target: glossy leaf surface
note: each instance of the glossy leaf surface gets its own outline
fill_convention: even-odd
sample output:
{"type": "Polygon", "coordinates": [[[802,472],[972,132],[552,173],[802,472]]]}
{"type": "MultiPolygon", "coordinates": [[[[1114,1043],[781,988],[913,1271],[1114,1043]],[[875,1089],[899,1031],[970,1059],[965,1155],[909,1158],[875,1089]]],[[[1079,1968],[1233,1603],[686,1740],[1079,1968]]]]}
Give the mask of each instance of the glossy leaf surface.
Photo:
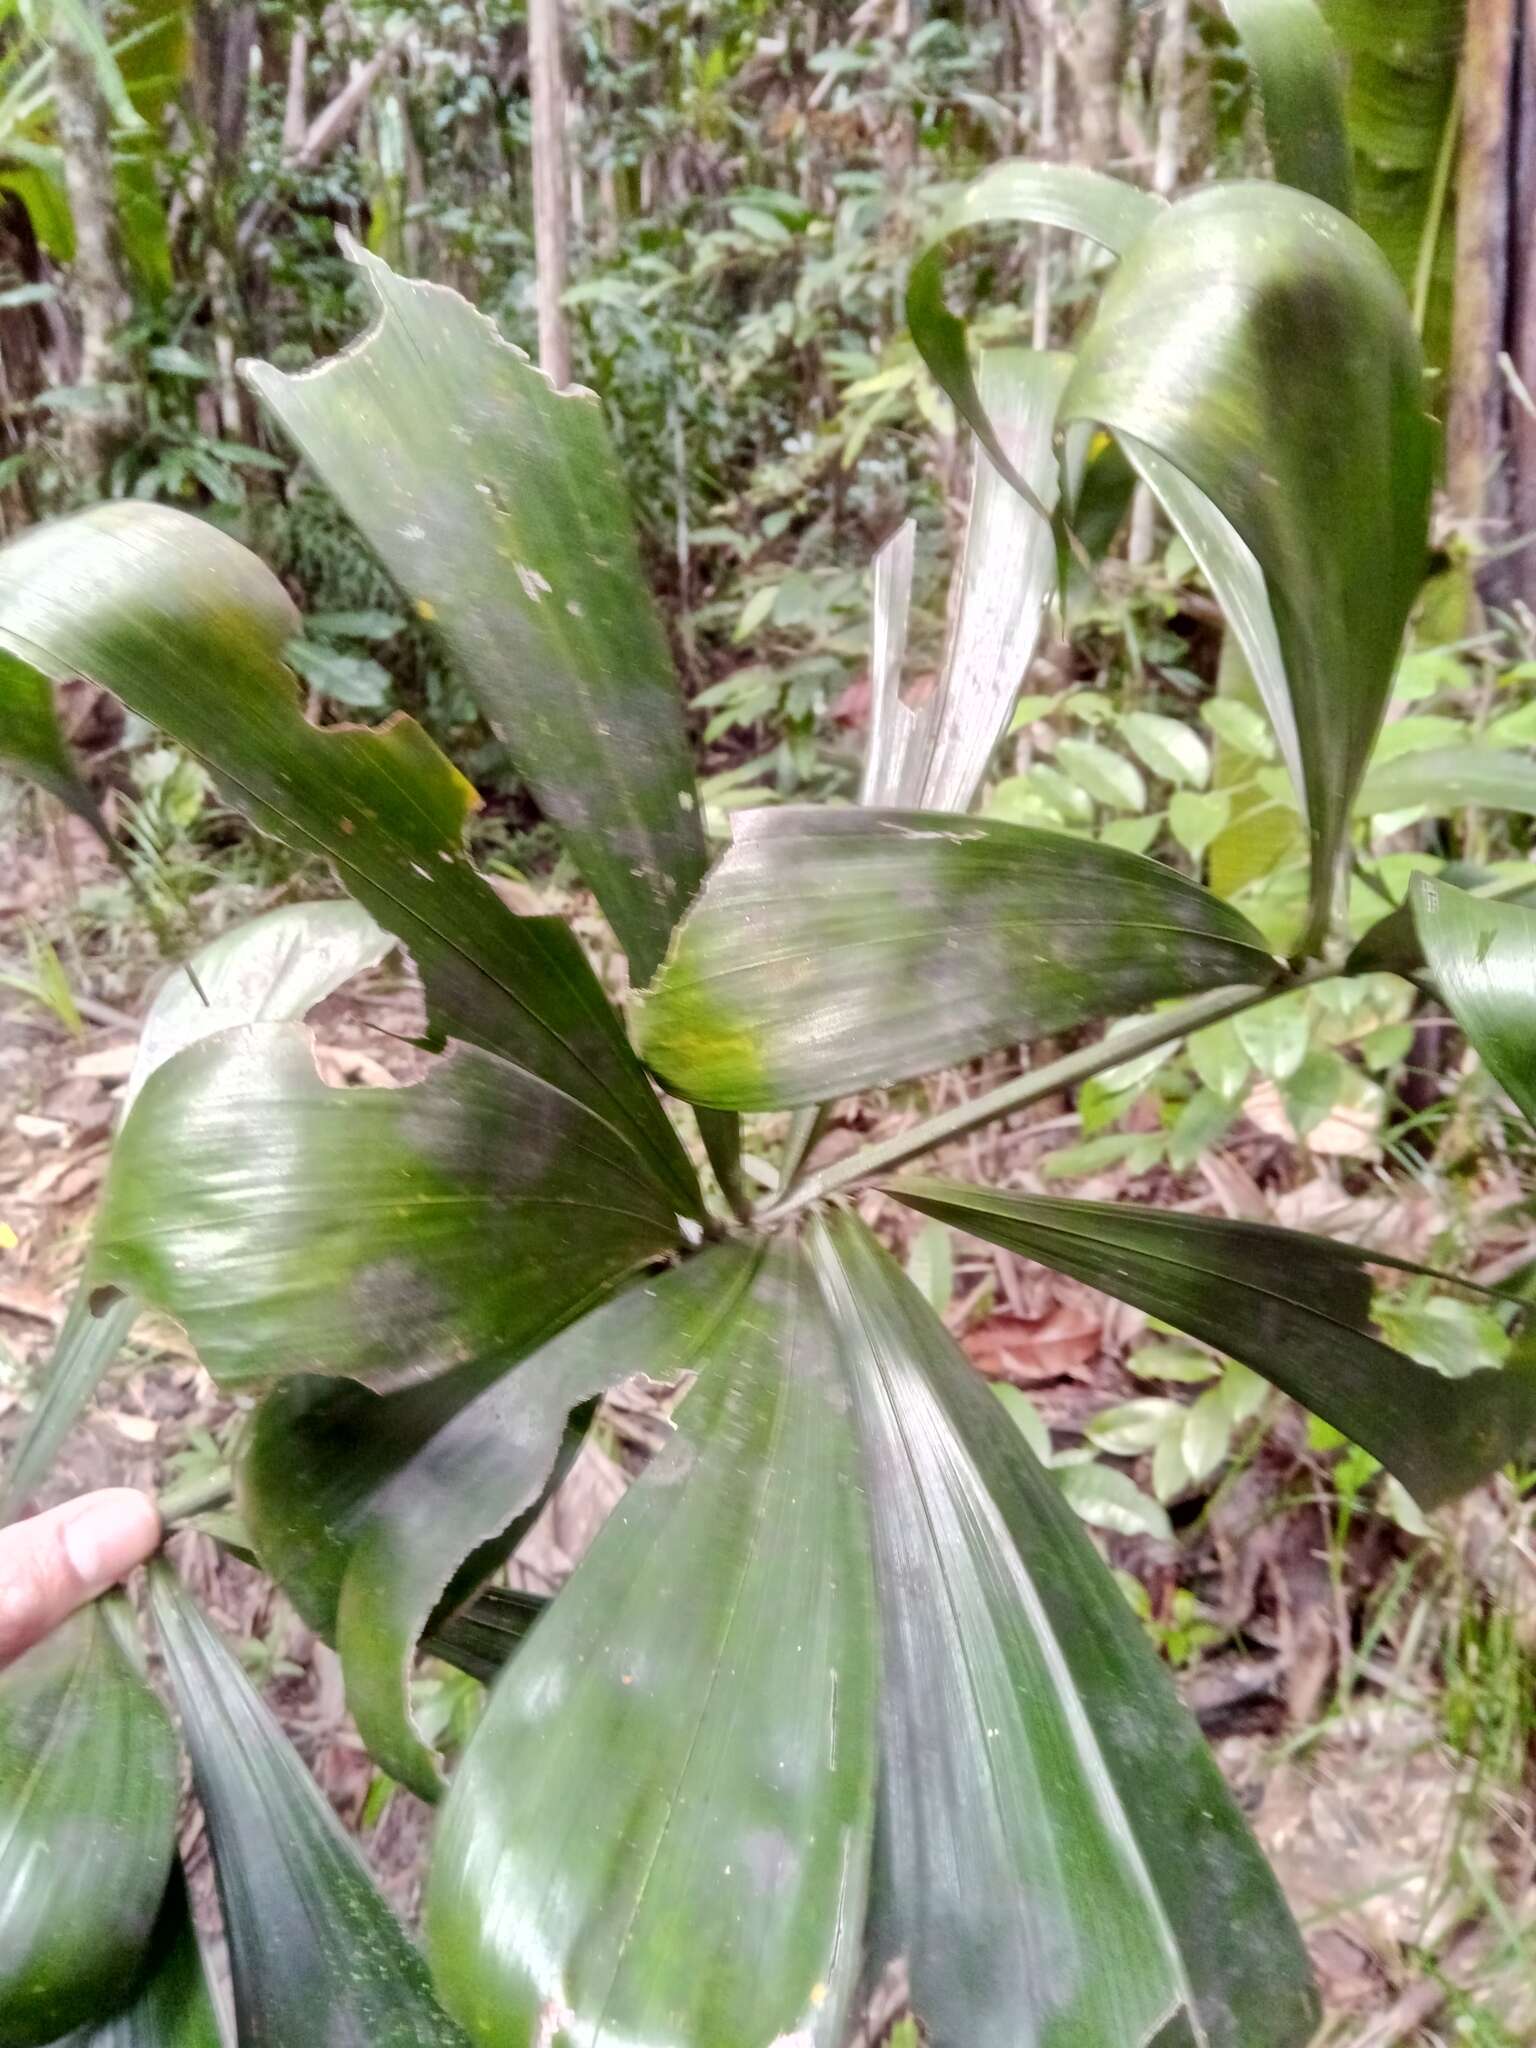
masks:
{"type": "Polygon", "coordinates": [[[1386,253],[1405,290],[1411,292],[1430,362],[1442,369],[1449,354],[1454,257],[1453,204],[1447,204],[1451,167],[1445,152],[1455,150],[1458,129],[1457,84],[1466,9],[1465,0],[1321,0],[1323,13],[1343,55],[1347,72],[1346,119],[1354,160],[1356,217],[1386,253]]]}
{"type": "Polygon", "coordinates": [[[226,1387],[305,1371],[382,1382],[425,1377],[493,1350],[506,1357],[676,1241],[676,1219],[628,1145],[594,1114],[519,1068],[464,1048],[412,1088],[330,1089],[319,1079],[303,1026],[255,1025],[198,1041],[151,1075],[115,1147],[88,1271],[93,1285],[112,1284],[178,1317],[210,1372],[226,1387]]]}
{"type": "Polygon", "coordinates": [[[891,1183],[891,1191],[908,1205],[1125,1300],[1250,1367],[1380,1459],[1426,1509],[1460,1493],[1523,1451],[1536,1435],[1536,1365],[1483,1369],[1453,1379],[1390,1348],[1372,1331],[1370,1264],[1396,1262],[1356,1246],[1269,1226],[1110,1204],[1005,1195],[934,1179],[891,1183]]]}
{"type": "Polygon", "coordinates": [[[1411,891],[1412,914],[1427,966],[1444,1000],[1490,1072],[1521,1109],[1527,1120],[1536,1125],[1536,911],[1510,904],[1482,900],[1439,880],[1416,876],[1411,891]]]}
{"type": "Polygon", "coordinates": [[[0,1673],[0,2043],[5,2048],[43,2048],[74,2027],[103,2018],[123,2003],[147,1952],[172,1864],[178,1793],[177,1750],[167,1715],[120,1640],[103,1601],[80,1610],[0,1673]]]}
{"type": "Polygon", "coordinates": [[[445,2000],[486,2048],[583,2048],[597,2040],[730,2048],[834,2048],[858,1974],[874,1772],[874,1629],[864,1504],[848,1403],[816,1285],[792,1245],[768,1246],[748,1289],[723,1295],[673,1438],[619,1504],[575,1574],[496,1685],[443,1808],[426,1904],[430,1954],[445,2000]]]}
{"type": "Polygon", "coordinates": [[[403,1934],[334,1814],[237,1663],[166,1566],[151,1568],[151,1606],[191,1757],[212,1850],[229,1953],[240,2048],[462,2048],[462,2036],[436,2005],[426,1966],[403,1934]]]}
{"type": "Polygon", "coordinates": [[[1020,475],[995,431],[973,375],[966,324],[943,303],[943,275],[947,244],[968,230],[1012,224],[1053,226],[1079,234],[1120,255],[1162,210],[1165,202],[1127,183],[1081,166],[1012,160],[995,166],[971,182],[943,215],[911,272],[905,308],[913,340],[932,374],[975,433],[997,469],[1040,515],[1044,508],[1029,481],[1020,475]]]}
{"type": "Polygon", "coordinates": [[[173,1868],[151,1942],[149,1954],[131,2000],[123,2010],[104,2022],[82,2028],[57,2048],[222,2048],[222,2039],[193,1925],[183,1872],[178,1862],[173,1868]]]}
{"type": "Polygon", "coordinates": [[[1306,777],[1285,663],[1261,565],[1241,535],[1211,499],[1174,464],[1128,434],[1121,439],[1129,459],[1161,504],[1193,555],[1211,589],[1238,644],[1273,729],[1299,804],[1306,809],[1306,777]]]}
{"type": "Polygon", "coordinates": [[[1263,111],[1265,136],[1277,178],[1283,183],[1311,194],[1347,215],[1354,211],[1352,159],[1345,113],[1343,66],[1333,37],[1314,0],[1226,0],[1227,12],[1239,32],[1257,80],[1263,111]]]}
{"type": "Polygon", "coordinates": [[[262,1022],[298,1021],[355,975],[383,959],[395,942],[361,905],[343,900],[284,905],[228,930],[197,951],[186,969],[174,968],[145,1012],[134,1066],[124,1093],[124,1109],[130,1106],[153,1071],[183,1047],[225,1028],[262,1022]]]}
{"type": "Polygon", "coordinates": [[[731,1303],[731,1288],[750,1277],[750,1254],[735,1247],[718,1249],[624,1290],[518,1362],[507,1353],[491,1354],[423,1386],[380,1397],[359,1387],[301,1378],[269,1395],[255,1418],[240,1462],[238,1498],[258,1551],[311,1626],[335,1641],[342,1655],[349,1704],[372,1754],[391,1775],[431,1800],[443,1789],[435,1761],[410,1720],[405,1686],[412,1650],[436,1610],[457,1606],[510,1547],[555,1473],[570,1413],[637,1371],[668,1379],[687,1369],[731,1303]]]}
{"type": "MultiPolygon", "coordinates": [[[[937,685],[928,701],[915,709],[900,701],[900,659],[873,659],[870,749],[862,801],[873,806],[956,812],[968,810],[1006,726],[1020,683],[1028,668],[1056,582],[1056,549],[1051,524],[1021,498],[983,453],[976,460],[964,546],[954,580],[949,631],[937,685]]],[[[1054,509],[1060,480],[1053,439],[1056,408],[1072,366],[1064,355],[1012,349],[989,351],[982,360],[978,394],[1002,446],[1048,512],[1054,509]]],[[[877,567],[877,618],[883,608],[877,567]]]]}
{"type": "Polygon", "coordinates": [[[695,1213],[699,1196],[687,1159],[626,1044],[617,1019],[570,930],[556,917],[516,917],[472,867],[463,850],[464,824],[476,800],[470,787],[414,722],[401,717],[376,730],[312,728],[303,718],[297,680],[281,658],[300,621],[285,592],[259,560],[213,527],[165,505],[119,501],[31,531],[0,551],[0,646],[55,676],[79,674],[106,688],[196,754],[254,823],[293,846],[329,856],[343,885],[407,946],[423,973],[438,1029],[503,1055],[599,1109],[655,1163],[684,1213],[695,1213]]]}
{"type": "Polygon", "coordinates": [[[1057,1486],[926,1303],[854,1217],[836,1214],[813,1228],[814,1256],[837,1331],[865,1451],[883,1631],[880,1810],[867,1939],[872,1971],[905,1957],[914,2014],[933,2043],[981,2048],[1149,2048],[1241,2041],[1243,2048],[1302,2048],[1317,2018],[1303,1950],[1275,1882],[1245,1827],[1199,1734],[1057,1486]]]}
{"type": "MultiPolygon", "coordinates": [[[[240,1022],[298,1019],[357,972],[381,959],[393,943],[361,906],[347,901],[284,906],[226,932],[199,950],[188,964],[198,981],[183,966],[174,967],[145,1015],[134,1065],[123,1097],[126,1111],[152,1071],[184,1045],[240,1022]]],[[[70,1305],[35,1406],[15,1446],[0,1488],[0,1524],[18,1511],[86,1407],[137,1318],[137,1304],[125,1297],[93,1314],[89,1287],[80,1287],[70,1305]]]]}
{"type": "Polygon", "coordinates": [[[916,522],[909,517],[877,550],[871,561],[871,631],[869,727],[859,793],[860,803],[876,807],[895,801],[906,762],[913,749],[918,725],[917,713],[902,700],[903,667],[909,635],[911,596],[914,569],[916,522]]]}
{"type": "Polygon", "coordinates": [[[1376,735],[1425,557],[1433,437],[1421,397],[1422,363],[1406,305],[1385,260],[1364,233],[1308,195],[1264,183],[1235,183],[1200,190],[1151,222],[1110,278],[1062,405],[1063,420],[1090,419],[1148,448],[1184,473],[1235,529],[1263,571],[1294,708],[1312,839],[1315,942],[1325,924],[1354,796],[1376,735]]]}
{"type": "Polygon", "coordinates": [[[1239,912],[1153,861],[1061,834],[945,814],[797,808],[741,815],[736,838],[680,930],[667,965],[637,1014],[637,1041],[650,1064],[679,1091],[727,1107],[762,1109],[796,1105],[906,1078],[1029,1036],[1229,983],[1263,983],[1278,971],[1262,940],[1239,912]]]}
{"type": "Polygon", "coordinates": [[[638,982],[649,978],[704,870],[705,850],[677,678],[639,563],[623,477],[597,400],[581,389],[563,393],[451,288],[402,278],[347,238],[342,247],[365,276],[379,308],[375,326],[333,362],[293,376],[253,363],[244,372],[447,646],[468,686],[511,752],[609,916],[638,982]]]}

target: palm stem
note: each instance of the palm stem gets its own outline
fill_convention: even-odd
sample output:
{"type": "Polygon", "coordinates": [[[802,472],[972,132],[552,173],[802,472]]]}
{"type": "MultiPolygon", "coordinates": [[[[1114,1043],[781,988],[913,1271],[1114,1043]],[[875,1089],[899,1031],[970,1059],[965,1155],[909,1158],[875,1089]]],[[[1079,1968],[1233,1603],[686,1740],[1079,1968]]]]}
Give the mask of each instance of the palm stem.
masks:
{"type": "Polygon", "coordinates": [[[969,1132],[1104,1071],[1266,1001],[1290,989],[1334,976],[1336,969],[1316,964],[1281,981],[1264,987],[1246,986],[1215,991],[1151,1016],[1130,1027],[1029,1072],[809,1176],[757,1213],[760,1223],[780,1222],[816,1201],[875,1178],[969,1132]]]}
{"type": "Polygon", "coordinates": [[[200,1514],[226,1506],[233,1497],[232,1477],[228,1467],[219,1467],[213,1472],[198,1475],[172,1485],[159,1495],[157,1503],[163,1524],[167,1530],[185,1523],[200,1514]]]}

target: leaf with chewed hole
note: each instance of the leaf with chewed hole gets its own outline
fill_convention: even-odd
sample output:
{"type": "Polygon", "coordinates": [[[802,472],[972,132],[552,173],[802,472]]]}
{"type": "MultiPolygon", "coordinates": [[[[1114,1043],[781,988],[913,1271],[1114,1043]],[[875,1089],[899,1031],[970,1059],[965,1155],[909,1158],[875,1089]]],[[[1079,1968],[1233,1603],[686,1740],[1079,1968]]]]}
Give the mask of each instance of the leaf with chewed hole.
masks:
{"type": "Polygon", "coordinates": [[[679,687],[639,558],[624,479],[597,398],[577,388],[564,393],[451,288],[402,277],[344,235],[343,251],[362,273],[378,308],[374,326],[336,359],[290,376],[257,362],[243,365],[246,380],[280,421],[444,643],[469,690],[504,741],[609,917],[639,982],[651,976],[673,925],[703,876],[706,854],[679,687]]]}
{"type": "Polygon", "coordinates": [[[222,1032],[186,1048],[150,1076],[115,1146],[88,1270],[93,1285],[113,1285],[179,1318],[212,1375],[227,1387],[301,1373],[345,1375],[380,1385],[428,1376],[496,1350],[506,1356],[678,1241],[671,1205],[618,1133],[571,1097],[490,1054],[463,1047],[411,1088],[334,1089],[321,1082],[303,1026],[271,1023],[222,1032]]]}

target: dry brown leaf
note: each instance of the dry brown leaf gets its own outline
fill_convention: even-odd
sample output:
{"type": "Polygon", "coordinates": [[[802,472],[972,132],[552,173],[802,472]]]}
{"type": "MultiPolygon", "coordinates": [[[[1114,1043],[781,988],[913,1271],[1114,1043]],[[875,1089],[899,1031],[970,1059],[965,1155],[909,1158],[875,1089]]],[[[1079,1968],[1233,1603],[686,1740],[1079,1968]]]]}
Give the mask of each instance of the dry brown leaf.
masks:
{"type": "Polygon", "coordinates": [[[1043,1316],[1031,1319],[1014,1316],[995,1316],[964,1335],[962,1345],[974,1365],[987,1377],[1023,1386],[1064,1378],[1087,1380],[1103,1349],[1103,1315],[1085,1299],[1060,1300],[1043,1316]]]}

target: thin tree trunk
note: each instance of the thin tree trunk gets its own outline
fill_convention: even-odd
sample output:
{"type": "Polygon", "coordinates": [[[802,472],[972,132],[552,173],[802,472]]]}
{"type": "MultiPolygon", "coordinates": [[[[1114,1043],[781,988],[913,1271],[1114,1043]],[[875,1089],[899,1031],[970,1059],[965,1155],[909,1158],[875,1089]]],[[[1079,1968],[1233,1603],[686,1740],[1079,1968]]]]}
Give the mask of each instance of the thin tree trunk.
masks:
{"type": "Polygon", "coordinates": [[[111,458],[125,436],[131,417],[127,364],[117,336],[131,308],[117,215],[110,114],[90,56],[62,30],[54,39],[54,99],[66,190],[74,229],[75,251],[69,274],[80,334],[80,382],[100,394],[92,408],[65,415],[65,457],[72,474],[83,487],[100,490],[111,458]]]}
{"type": "Polygon", "coordinates": [[[285,157],[296,158],[303,146],[308,128],[307,105],[307,71],[309,48],[307,26],[301,21],[295,21],[289,51],[289,61],[282,136],[282,146],[285,157]]]}
{"type": "MultiPolygon", "coordinates": [[[[1188,0],[1166,0],[1162,31],[1157,50],[1154,87],[1156,103],[1156,140],[1152,176],[1152,189],[1164,197],[1171,197],[1177,186],[1182,157],[1181,121],[1188,22],[1188,0]]],[[[1143,566],[1151,561],[1155,544],[1155,504],[1145,483],[1138,485],[1133,501],[1127,556],[1132,565],[1143,566]]]]}
{"type": "Polygon", "coordinates": [[[1512,537],[1527,543],[1507,561],[1507,590],[1536,607],[1536,247],[1532,247],[1536,223],[1536,0],[1523,0],[1512,82],[1512,124],[1509,313],[1505,335],[1508,354],[1512,537]]]}
{"type": "Polygon", "coordinates": [[[532,161],[539,363],[558,387],[569,383],[571,372],[569,328],[563,302],[567,279],[567,209],[569,189],[564,170],[565,103],[560,0],[529,0],[530,89],[532,104],[532,161]]]}
{"type": "Polygon", "coordinates": [[[1536,601],[1536,545],[1518,545],[1536,530],[1536,272],[1530,247],[1531,212],[1536,205],[1536,0],[1468,0],[1461,80],[1462,135],[1457,184],[1457,229],[1451,379],[1447,426],[1447,482],[1455,510],[1492,556],[1479,582],[1491,602],[1536,601]]]}
{"type": "Polygon", "coordinates": [[[231,6],[226,0],[198,0],[194,10],[193,100],[196,114],[210,141],[218,176],[226,176],[236,164],[245,133],[252,49],[255,38],[256,6],[249,0],[231,6]]]}
{"type": "Polygon", "coordinates": [[[1126,35],[1125,0],[1079,0],[1075,33],[1069,46],[1078,106],[1080,157],[1090,168],[1105,169],[1118,152],[1120,94],[1126,35]]]}

